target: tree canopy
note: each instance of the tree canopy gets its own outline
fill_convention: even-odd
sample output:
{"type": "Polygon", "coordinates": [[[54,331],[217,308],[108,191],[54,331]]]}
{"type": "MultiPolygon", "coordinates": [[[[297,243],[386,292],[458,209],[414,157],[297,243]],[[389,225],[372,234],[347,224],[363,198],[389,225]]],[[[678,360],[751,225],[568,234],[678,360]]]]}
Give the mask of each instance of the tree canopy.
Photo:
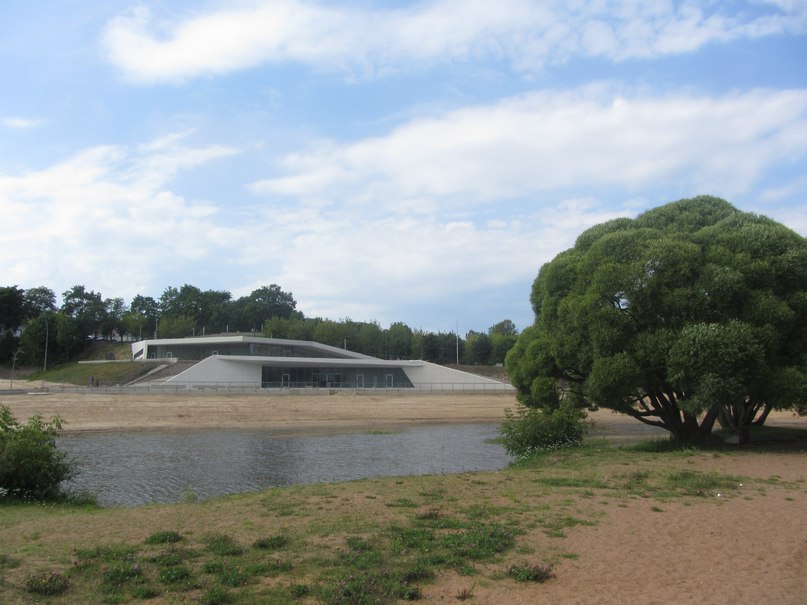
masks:
{"type": "Polygon", "coordinates": [[[765,217],[740,211],[722,199],[705,196],[673,202],[646,212],[635,219],[620,218],[596,226],[579,235],[574,246],[541,267],[530,294],[536,322],[522,334],[507,356],[506,366],[522,404],[554,410],[563,398],[580,406],[609,408],[669,431],[677,441],[697,441],[709,437],[716,422],[738,433],[745,442],[751,424],[764,422],[770,410],[793,408],[803,411],[807,396],[807,240],[783,225],[765,217]]]}
{"type": "Polygon", "coordinates": [[[34,365],[63,362],[75,357],[95,338],[112,339],[172,338],[238,332],[301,340],[311,340],[387,359],[404,359],[419,358],[438,363],[454,363],[459,355],[462,362],[476,364],[503,363],[505,354],[518,337],[515,325],[511,320],[504,320],[490,327],[487,334],[469,331],[466,337],[470,346],[456,333],[436,333],[414,330],[402,322],[394,322],[385,330],[376,321],[360,322],[345,318],[338,321],[316,317],[306,317],[298,310],[293,295],[275,284],[259,287],[247,295],[234,299],[228,290],[203,290],[187,283],[178,288],[168,286],[158,300],[150,296],[135,295],[128,306],[121,297],[106,298],[82,285],[76,285],[63,293],[63,305],[57,309],[54,292],[45,286],[23,290],[16,286],[0,287],[0,363],[8,363],[19,348],[21,355],[18,362],[34,365]]]}

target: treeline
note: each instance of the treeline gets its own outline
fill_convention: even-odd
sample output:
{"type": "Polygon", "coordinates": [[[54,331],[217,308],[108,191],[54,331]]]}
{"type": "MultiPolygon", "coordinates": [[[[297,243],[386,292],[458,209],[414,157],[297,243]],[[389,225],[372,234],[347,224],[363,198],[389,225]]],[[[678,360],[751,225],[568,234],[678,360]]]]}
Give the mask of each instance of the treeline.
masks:
{"type": "Polygon", "coordinates": [[[10,363],[16,354],[17,364],[39,365],[64,362],[74,358],[93,340],[136,340],[148,338],[171,338],[228,333],[249,333],[279,338],[310,340],[386,359],[422,359],[439,363],[461,362],[471,364],[500,364],[519,334],[511,320],[504,320],[490,327],[487,333],[470,331],[464,339],[453,333],[433,333],[411,328],[404,323],[397,322],[384,329],[376,322],[358,322],[347,319],[337,321],[320,318],[308,318],[296,309],[297,304],[292,295],[274,284],[256,289],[247,296],[234,299],[229,292],[221,290],[203,290],[187,284],[179,288],[168,287],[159,298],[136,295],[128,306],[122,298],[105,298],[99,293],[78,284],[62,294],[62,303],[58,307],[55,292],[44,286],[25,290],[15,286],[0,287],[0,363],[10,363]]]}

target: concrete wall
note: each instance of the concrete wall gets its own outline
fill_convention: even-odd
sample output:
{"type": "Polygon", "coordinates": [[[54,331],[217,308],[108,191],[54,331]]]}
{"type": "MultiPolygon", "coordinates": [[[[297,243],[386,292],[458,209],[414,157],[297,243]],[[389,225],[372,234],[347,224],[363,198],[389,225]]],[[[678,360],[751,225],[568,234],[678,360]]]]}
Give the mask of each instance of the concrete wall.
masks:
{"type": "Polygon", "coordinates": [[[261,385],[261,364],[246,363],[230,360],[225,356],[211,356],[179,374],[171,378],[166,382],[179,383],[228,383],[244,385],[248,384],[261,385]]]}
{"type": "Polygon", "coordinates": [[[416,388],[436,388],[441,385],[449,388],[449,385],[475,385],[505,388],[510,386],[493,379],[449,368],[428,362],[420,361],[415,366],[403,365],[403,369],[416,388]]]}

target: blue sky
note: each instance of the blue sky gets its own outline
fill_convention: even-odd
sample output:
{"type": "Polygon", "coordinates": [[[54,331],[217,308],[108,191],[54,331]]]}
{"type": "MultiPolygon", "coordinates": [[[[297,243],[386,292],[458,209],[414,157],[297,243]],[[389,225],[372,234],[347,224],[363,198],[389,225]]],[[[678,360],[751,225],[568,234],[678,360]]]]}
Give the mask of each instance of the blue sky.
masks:
{"type": "Polygon", "coordinates": [[[482,330],[508,317],[522,330],[532,321],[528,292],[540,266],[571,245],[582,230],[616,216],[632,216],[662,203],[699,194],[720,195],[742,210],[765,214],[807,236],[807,0],[754,0],[734,2],[457,0],[406,2],[283,0],[95,2],[57,0],[40,3],[0,2],[0,285],[48,286],[59,294],[78,283],[109,297],[158,296],[170,285],[229,290],[236,297],[273,282],[292,293],[305,315],[390,323],[398,320],[429,331],[482,330]]]}

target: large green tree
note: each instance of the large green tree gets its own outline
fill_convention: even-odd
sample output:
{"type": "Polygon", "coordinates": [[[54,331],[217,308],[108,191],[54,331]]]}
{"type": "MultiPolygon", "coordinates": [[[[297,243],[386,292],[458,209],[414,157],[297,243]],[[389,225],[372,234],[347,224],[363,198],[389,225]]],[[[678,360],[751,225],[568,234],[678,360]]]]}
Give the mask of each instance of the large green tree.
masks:
{"type": "Polygon", "coordinates": [[[676,440],[690,442],[706,439],[718,422],[748,441],[750,425],[763,423],[771,409],[802,409],[807,399],[807,240],[770,218],[739,211],[722,199],[705,196],[669,203],[632,219],[615,219],[581,233],[574,246],[542,267],[530,293],[536,322],[522,334],[505,362],[521,401],[527,405],[555,409],[563,398],[580,406],[609,408],[669,431],[676,440]]]}
{"type": "Polygon", "coordinates": [[[293,316],[296,306],[296,302],[290,292],[284,292],[276,283],[269,286],[263,286],[253,291],[247,296],[241,297],[233,302],[233,324],[236,330],[251,331],[261,331],[265,321],[275,318],[288,319],[293,316]]]}

